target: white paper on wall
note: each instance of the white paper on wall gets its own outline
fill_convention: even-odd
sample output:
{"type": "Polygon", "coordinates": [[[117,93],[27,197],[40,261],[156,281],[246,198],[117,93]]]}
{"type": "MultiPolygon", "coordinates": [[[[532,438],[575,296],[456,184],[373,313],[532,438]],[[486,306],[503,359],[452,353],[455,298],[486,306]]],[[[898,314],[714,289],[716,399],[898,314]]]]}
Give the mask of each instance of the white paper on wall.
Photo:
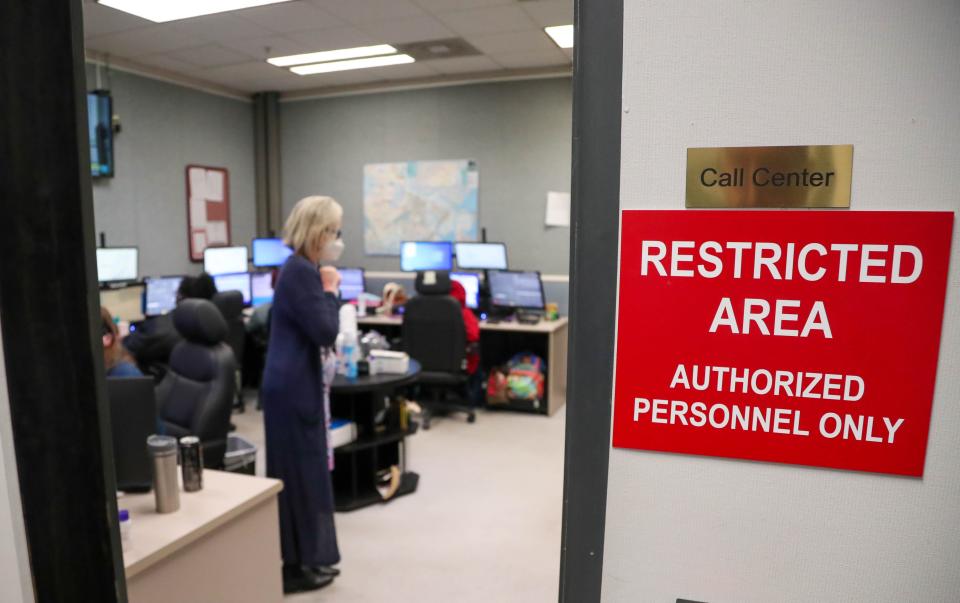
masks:
{"type": "Polygon", "coordinates": [[[207,198],[207,180],[206,171],[202,168],[195,167],[189,169],[188,175],[190,184],[190,196],[202,199],[207,198]]]}
{"type": "Polygon", "coordinates": [[[224,173],[216,170],[208,170],[206,173],[206,197],[207,201],[220,202],[224,200],[224,173]]]}
{"type": "Polygon", "coordinates": [[[206,247],[206,236],[205,232],[201,231],[195,231],[192,233],[193,251],[196,254],[201,254],[206,247]]]}
{"type": "Polygon", "coordinates": [[[193,229],[202,229],[206,228],[207,222],[206,201],[204,198],[194,196],[190,198],[190,227],[193,229]]]}
{"type": "Polygon", "coordinates": [[[212,246],[219,245],[224,245],[228,243],[227,230],[227,225],[225,221],[211,221],[207,223],[207,232],[208,244],[212,246]]]}
{"type": "Polygon", "coordinates": [[[551,191],[547,193],[547,199],[545,219],[545,224],[548,226],[570,227],[570,193],[551,191]]]}

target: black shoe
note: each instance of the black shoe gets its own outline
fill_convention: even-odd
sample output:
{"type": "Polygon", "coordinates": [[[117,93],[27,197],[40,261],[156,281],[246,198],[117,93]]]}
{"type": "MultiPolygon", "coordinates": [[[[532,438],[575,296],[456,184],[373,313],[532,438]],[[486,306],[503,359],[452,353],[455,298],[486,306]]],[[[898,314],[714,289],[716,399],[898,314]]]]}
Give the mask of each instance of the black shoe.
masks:
{"type": "Polygon", "coordinates": [[[324,587],[333,582],[333,576],[319,575],[311,571],[297,567],[289,570],[286,565],[283,572],[283,588],[284,594],[288,594],[304,592],[316,590],[324,587]]]}
{"type": "Polygon", "coordinates": [[[317,567],[311,567],[310,570],[314,573],[321,576],[330,576],[335,577],[339,576],[341,572],[339,569],[329,566],[319,566],[317,567]]]}

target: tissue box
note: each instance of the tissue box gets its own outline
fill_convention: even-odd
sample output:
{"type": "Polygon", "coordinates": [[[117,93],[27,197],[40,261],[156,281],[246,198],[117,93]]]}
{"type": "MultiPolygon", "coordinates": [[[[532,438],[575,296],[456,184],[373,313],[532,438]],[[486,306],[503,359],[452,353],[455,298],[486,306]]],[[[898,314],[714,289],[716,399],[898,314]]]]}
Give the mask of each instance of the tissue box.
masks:
{"type": "Polygon", "coordinates": [[[354,422],[344,419],[332,418],[330,426],[330,431],[331,445],[335,448],[351,443],[357,439],[357,428],[354,422]]]}
{"type": "Polygon", "coordinates": [[[370,369],[370,374],[402,374],[407,372],[409,367],[409,357],[406,353],[386,350],[371,350],[369,357],[370,369]]]}

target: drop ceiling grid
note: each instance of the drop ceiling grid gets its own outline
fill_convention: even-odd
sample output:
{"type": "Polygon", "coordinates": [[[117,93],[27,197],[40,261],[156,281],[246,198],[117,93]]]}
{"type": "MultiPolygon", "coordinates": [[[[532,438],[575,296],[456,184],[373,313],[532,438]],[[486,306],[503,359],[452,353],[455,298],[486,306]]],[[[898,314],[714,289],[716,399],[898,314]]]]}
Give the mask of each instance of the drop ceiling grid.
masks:
{"type": "Polygon", "coordinates": [[[161,24],[155,23],[84,0],[85,43],[92,51],[246,92],[270,89],[282,91],[384,82],[389,83],[469,73],[488,73],[493,76],[511,69],[570,66],[570,54],[557,48],[541,29],[546,26],[573,22],[573,0],[299,0],[161,24]],[[421,61],[416,64],[301,77],[262,62],[267,57],[384,43],[399,44],[460,36],[483,53],[475,57],[421,61]]]}

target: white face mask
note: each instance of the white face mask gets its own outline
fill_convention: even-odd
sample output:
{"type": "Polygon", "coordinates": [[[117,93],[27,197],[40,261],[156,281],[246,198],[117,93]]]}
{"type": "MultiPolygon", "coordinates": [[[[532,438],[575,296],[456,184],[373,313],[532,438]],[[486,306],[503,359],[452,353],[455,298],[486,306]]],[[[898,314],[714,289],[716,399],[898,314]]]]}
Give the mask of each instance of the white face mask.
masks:
{"type": "Polygon", "coordinates": [[[338,261],[342,254],[345,247],[342,239],[336,239],[331,242],[327,243],[321,251],[320,260],[324,262],[334,262],[338,261]]]}

